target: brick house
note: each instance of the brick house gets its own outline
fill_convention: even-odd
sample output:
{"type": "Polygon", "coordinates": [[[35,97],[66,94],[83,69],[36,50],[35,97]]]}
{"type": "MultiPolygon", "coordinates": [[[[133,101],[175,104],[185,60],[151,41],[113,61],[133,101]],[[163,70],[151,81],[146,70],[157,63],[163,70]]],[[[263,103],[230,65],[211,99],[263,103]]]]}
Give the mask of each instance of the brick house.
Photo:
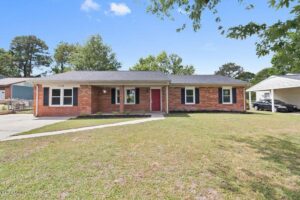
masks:
{"type": "Polygon", "coordinates": [[[37,116],[73,116],[86,114],[103,113],[112,113],[116,112],[120,113],[135,112],[162,112],[167,113],[177,111],[232,111],[243,112],[246,110],[245,105],[245,87],[248,83],[223,76],[213,75],[169,75],[159,72],[133,71],[73,71],[48,77],[38,78],[33,80],[34,86],[34,114],[37,116]]]}

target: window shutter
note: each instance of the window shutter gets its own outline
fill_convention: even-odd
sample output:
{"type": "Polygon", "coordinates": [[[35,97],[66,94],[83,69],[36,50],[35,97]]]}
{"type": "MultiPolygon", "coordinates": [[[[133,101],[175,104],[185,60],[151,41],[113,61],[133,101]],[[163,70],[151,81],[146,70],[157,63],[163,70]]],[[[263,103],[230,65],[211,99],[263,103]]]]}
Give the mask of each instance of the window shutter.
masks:
{"type": "Polygon", "coordinates": [[[73,88],[73,106],[78,106],[78,88],[73,88]]]}
{"type": "Polygon", "coordinates": [[[185,104],[185,88],[181,88],[181,104],[185,104]]]}
{"type": "Polygon", "coordinates": [[[43,90],[44,95],[43,96],[43,105],[45,106],[49,106],[49,88],[47,87],[46,86],[43,90]]]}
{"type": "Polygon", "coordinates": [[[116,104],[116,95],[115,97],[116,93],[116,89],[114,88],[112,88],[111,91],[111,104],[116,104]]]}
{"type": "Polygon", "coordinates": [[[223,103],[222,96],[222,88],[218,88],[218,94],[219,100],[219,104],[222,104],[223,103]]]}
{"type": "Polygon", "coordinates": [[[237,97],[236,88],[232,88],[232,98],[233,104],[236,104],[237,102],[237,97]]]}
{"type": "Polygon", "coordinates": [[[135,99],[136,97],[135,102],[137,104],[139,104],[140,100],[140,90],[141,89],[137,88],[135,90],[135,99]]]}
{"type": "Polygon", "coordinates": [[[197,88],[195,90],[195,103],[198,104],[200,103],[200,90],[201,89],[197,88]]]}

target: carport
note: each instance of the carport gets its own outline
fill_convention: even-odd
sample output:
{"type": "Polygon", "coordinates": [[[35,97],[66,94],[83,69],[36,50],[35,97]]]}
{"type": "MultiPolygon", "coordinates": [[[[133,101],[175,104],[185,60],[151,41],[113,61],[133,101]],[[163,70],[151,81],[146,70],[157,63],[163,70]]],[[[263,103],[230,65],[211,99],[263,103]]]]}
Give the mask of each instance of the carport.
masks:
{"type": "Polygon", "coordinates": [[[276,108],[275,110],[274,100],[280,100],[290,104],[293,104],[300,108],[300,74],[289,74],[285,75],[280,75],[272,76],[267,79],[266,79],[246,90],[249,94],[249,104],[252,109],[252,105],[251,92],[256,92],[256,98],[260,92],[269,92],[269,97],[263,97],[266,98],[270,98],[272,103],[272,112],[275,112],[276,108]]]}

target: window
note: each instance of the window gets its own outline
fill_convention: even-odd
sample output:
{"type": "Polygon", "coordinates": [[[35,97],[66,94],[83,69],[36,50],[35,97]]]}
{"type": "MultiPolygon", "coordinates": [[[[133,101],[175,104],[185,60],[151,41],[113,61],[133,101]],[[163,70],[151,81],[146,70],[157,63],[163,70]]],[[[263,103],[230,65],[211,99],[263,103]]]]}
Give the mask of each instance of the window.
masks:
{"type": "Polygon", "coordinates": [[[270,93],[266,92],[268,93],[264,93],[263,96],[263,98],[267,99],[270,98],[270,93]]]}
{"type": "Polygon", "coordinates": [[[222,91],[222,99],[224,104],[231,104],[232,102],[232,88],[223,88],[222,91]]]}
{"type": "Polygon", "coordinates": [[[125,104],[135,104],[135,97],[136,93],[135,95],[135,89],[133,88],[128,89],[130,88],[126,89],[125,90],[125,104]]]}
{"type": "Polygon", "coordinates": [[[73,104],[73,89],[65,89],[59,88],[61,89],[56,88],[55,89],[51,89],[51,93],[50,98],[52,107],[53,106],[72,106],[73,104]]]}
{"type": "Polygon", "coordinates": [[[60,105],[61,91],[60,89],[52,89],[51,106],[52,105],[60,105]]]}
{"type": "Polygon", "coordinates": [[[116,104],[120,104],[120,89],[118,88],[116,88],[115,93],[115,100],[116,104]]]}
{"type": "Polygon", "coordinates": [[[73,96],[72,91],[74,90],[70,89],[64,89],[64,95],[63,99],[64,97],[63,102],[63,104],[66,105],[71,105],[74,103],[72,102],[73,100],[72,101],[73,96]]]}
{"type": "Polygon", "coordinates": [[[191,87],[193,88],[185,88],[185,103],[188,104],[195,104],[195,88],[191,87]]]}

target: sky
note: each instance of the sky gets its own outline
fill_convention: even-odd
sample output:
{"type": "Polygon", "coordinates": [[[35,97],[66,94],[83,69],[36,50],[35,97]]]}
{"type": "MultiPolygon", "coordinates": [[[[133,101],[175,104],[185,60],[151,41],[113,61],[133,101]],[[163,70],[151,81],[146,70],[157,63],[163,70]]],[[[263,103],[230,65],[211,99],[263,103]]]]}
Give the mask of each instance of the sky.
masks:
{"type": "MultiPolygon", "coordinates": [[[[148,56],[149,54],[156,55],[162,51],[169,53],[175,53],[183,58],[183,63],[193,65],[196,69],[196,74],[212,74],[222,65],[228,62],[233,62],[241,65],[244,69],[255,73],[264,68],[271,66],[271,55],[259,59],[256,54],[255,47],[256,37],[243,40],[228,39],[217,30],[218,24],[214,22],[215,17],[209,12],[205,12],[202,18],[200,31],[194,32],[185,13],[178,9],[174,10],[174,20],[167,19],[162,20],[156,16],[146,12],[148,0],[33,0],[1,0],[0,5],[0,48],[9,49],[10,42],[15,36],[26,35],[35,35],[45,41],[49,48],[50,53],[53,53],[56,46],[60,41],[83,44],[92,34],[99,34],[103,39],[105,44],[109,45],[116,54],[118,59],[122,64],[121,70],[127,70],[137,62],[139,58],[148,56]],[[187,23],[187,28],[179,33],[175,31],[184,23],[187,23]]],[[[280,19],[286,19],[290,16],[287,10],[276,10],[268,7],[267,0],[250,0],[246,1],[256,5],[254,9],[250,11],[245,10],[245,4],[240,4],[235,1],[224,0],[218,7],[223,27],[229,27],[241,24],[245,24],[250,21],[272,23],[280,19]]]]}

